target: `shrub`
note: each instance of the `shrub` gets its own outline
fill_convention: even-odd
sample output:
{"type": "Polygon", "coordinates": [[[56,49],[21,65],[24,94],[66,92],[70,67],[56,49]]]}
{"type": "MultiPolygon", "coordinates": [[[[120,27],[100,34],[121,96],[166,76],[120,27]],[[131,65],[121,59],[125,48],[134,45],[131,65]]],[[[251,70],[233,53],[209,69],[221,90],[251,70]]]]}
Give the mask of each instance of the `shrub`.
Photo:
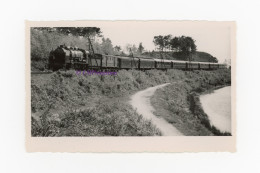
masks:
{"type": "MultiPolygon", "coordinates": [[[[106,130],[102,129],[101,125],[96,128],[85,122],[83,124],[75,121],[83,121],[82,116],[89,113],[84,111],[80,113],[71,111],[65,114],[60,117],[61,122],[65,123],[69,120],[75,126],[69,126],[66,135],[92,135],[96,134],[105,135],[146,135],[158,134],[147,121],[145,121],[132,110],[124,104],[118,104],[113,105],[113,99],[119,97],[126,96],[136,91],[152,86],[168,82],[173,84],[167,87],[163,94],[168,104],[167,109],[181,117],[186,121],[190,121],[190,115],[186,109],[190,103],[186,101],[190,92],[201,92],[215,87],[215,85],[222,85],[230,83],[231,79],[229,70],[218,70],[213,72],[209,71],[198,71],[188,72],[177,70],[159,71],[161,70],[149,70],[144,72],[135,70],[120,70],[115,77],[107,75],[102,77],[95,75],[76,75],[74,69],[66,72],[57,72],[50,74],[48,78],[40,78],[40,75],[32,78],[31,87],[31,104],[32,112],[41,113],[48,109],[48,116],[52,117],[52,111],[58,109],[62,112],[68,109],[68,106],[78,109],[83,107],[97,107],[99,110],[94,109],[93,111],[95,118],[92,123],[96,122],[101,123],[107,123],[115,127],[111,127],[107,126],[106,130]],[[84,131],[85,125],[94,129],[87,128],[90,132],[84,131]],[[108,99],[107,102],[102,102],[102,99],[108,99]],[[75,117],[74,119],[69,118],[69,116],[75,117]],[[62,117],[67,117],[64,120],[62,117]],[[120,132],[116,132],[118,129],[120,132]]],[[[46,128],[49,135],[65,135],[60,132],[61,129],[65,130],[58,120],[48,121],[50,129],[46,128]]],[[[35,125],[34,133],[43,135],[48,133],[36,131],[45,131],[35,125]]],[[[203,129],[199,125],[193,128],[198,128],[203,129]]],[[[33,120],[32,125],[37,120],[33,120]]],[[[197,122],[195,120],[189,124],[197,122]]]]}
{"type": "Polygon", "coordinates": [[[32,122],[32,135],[35,136],[142,136],[161,135],[161,133],[156,127],[152,125],[150,121],[144,120],[141,115],[138,115],[135,111],[131,110],[129,106],[122,103],[111,103],[113,104],[103,102],[95,108],[91,108],[80,111],[70,110],[68,112],[64,113],[57,118],[52,117],[55,115],[48,114],[48,118],[43,113],[41,120],[41,125],[38,125],[34,119],[32,122]]]}

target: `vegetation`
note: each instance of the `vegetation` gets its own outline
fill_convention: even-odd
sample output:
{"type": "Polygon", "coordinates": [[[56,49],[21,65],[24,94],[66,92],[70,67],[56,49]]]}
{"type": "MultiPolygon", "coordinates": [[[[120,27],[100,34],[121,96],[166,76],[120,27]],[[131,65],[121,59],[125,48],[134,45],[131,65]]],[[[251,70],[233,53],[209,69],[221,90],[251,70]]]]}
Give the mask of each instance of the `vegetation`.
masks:
{"type": "Polygon", "coordinates": [[[218,62],[217,58],[207,53],[203,52],[198,52],[196,51],[196,47],[195,40],[192,38],[187,36],[173,37],[171,36],[173,35],[168,35],[164,36],[160,35],[158,36],[154,36],[154,40],[153,41],[155,45],[158,48],[159,52],[147,52],[143,55],[150,57],[163,58],[167,59],[184,60],[189,61],[187,60],[206,62],[218,62]]]}
{"type": "Polygon", "coordinates": [[[48,114],[44,116],[42,116],[40,121],[36,121],[36,119],[32,118],[32,136],[144,136],[161,135],[160,131],[152,125],[150,121],[144,120],[141,115],[138,115],[135,111],[131,110],[128,105],[121,103],[117,103],[109,104],[104,102],[98,104],[97,107],[87,109],[78,111],[74,110],[69,110],[64,113],[53,115],[48,114]]]}
{"type": "Polygon", "coordinates": [[[162,89],[157,90],[152,98],[152,104],[155,108],[156,111],[155,114],[164,118],[170,123],[171,123],[185,135],[192,136],[198,135],[202,136],[217,135],[230,135],[230,133],[223,133],[221,132],[213,126],[211,126],[207,115],[206,115],[201,107],[199,99],[199,95],[200,93],[214,89],[219,86],[230,85],[231,79],[231,75],[229,70],[218,70],[216,71],[204,71],[182,72],[169,72],[169,75],[174,77],[177,76],[186,80],[175,80],[176,82],[162,89]]]}
{"type": "MultiPolygon", "coordinates": [[[[177,120],[179,125],[186,128],[191,127],[186,134],[191,134],[196,130],[198,131],[197,135],[217,135],[221,134],[217,130],[210,126],[208,122],[196,101],[196,94],[212,88],[221,84],[226,84],[230,83],[230,71],[226,70],[210,71],[199,71],[187,72],[176,70],[161,71],[159,70],[140,71],[132,70],[120,70],[116,76],[100,76],[94,75],[90,76],[76,75],[75,70],[64,72],[57,72],[43,76],[41,75],[32,76],[31,87],[32,129],[32,136],[97,136],[101,135],[116,136],[160,135],[161,133],[149,121],[145,120],[128,106],[125,99],[134,92],[152,86],[168,82],[176,83],[176,85],[172,85],[163,93],[158,95],[165,98],[169,106],[163,109],[169,111],[165,116],[170,114],[174,116],[163,117],[173,124],[177,120]],[[171,98],[178,98],[178,103],[171,98]]],[[[126,56],[120,46],[113,46],[112,41],[108,38],[103,37],[100,28],[94,27],[37,27],[31,29],[31,70],[44,70],[46,64],[47,64],[49,52],[58,46],[65,44],[68,46],[77,47],[103,54],[120,55],[126,56]]],[[[164,36],[154,36],[154,44],[159,48],[160,52],[145,52],[141,42],[137,48],[135,45],[128,44],[126,48],[130,56],[140,56],[156,58],[161,58],[162,54],[167,59],[187,60],[188,57],[196,61],[206,61],[217,62],[216,58],[204,52],[197,52],[195,42],[191,37],[182,36],[172,38],[171,34],[164,36]]]]}
{"type": "MultiPolygon", "coordinates": [[[[166,51],[162,53],[163,52],[153,51],[151,52],[145,52],[142,54],[144,57],[157,58],[161,58],[163,56],[164,59],[177,60],[187,60],[187,54],[183,54],[182,52],[172,52],[166,51]]],[[[214,57],[208,53],[204,52],[197,51],[193,53],[192,53],[189,55],[192,60],[192,61],[203,62],[218,62],[217,58],[215,57],[214,57]]]]}
{"type": "Polygon", "coordinates": [[[77,47],[87,50],[93,49],[96,53],[116,55],[120,54],[120,49],[118,52],[118,48],[114,48],[110,39],[108,38],[104,38],[101,34],[100,28],[91,27],[81,28],[70,28],[66,27],[48,28],[37,27],[31,29],[31,70],[35,71],[36,70],[44,70],[46,64],[47,64],[50,51],[56,49],[60,45],[64,45],[64,44],[68,46],[77,47]],[[89,43],[90,39],[92,43],[92,48],[89,43]],[[97,38],[102,37],[101,41],[97,38]]]}
{"type": "Polygon", "coordinates": [[[124,53],[120,46],[113,46],[112,41],[108,38],[106,38],[100,34],[102,34],[100,28],[94,27],[53,27],[55,28],[47,27],[35,27],[31,29],[31,70],[34,71],[38,70],[43,71],[45,67],[48,62],[48,58],[50,51],[56,49],[60,45],[64,45],[64,44],[68,46],[81,48],[86,50],[90,50],[92,52],[103,54],[113,55],[132,56],[132,55],[137,56],[143,54],[144,48],[140,42],[138,49],[135,45],[127,44],[126,49],[129,53],[128,55],[124,53]]]}
{"type": "MultiPolygon", "coordinates": [[[[148,87],[168,82],[174,83],[167,88],[166,92],[157,94],[162,90],[156,91],[156,100],[164,99],[169,105],[165,109],[171,112],[171,115],[185,118],[175,123],[187,128],[192,124],[196,124],[193,129],[198,131],[197,135],[213,135],[213,133],[202,124],[198,119],[194,120],[195,115],[191,109],[191,103],[188,96],[193,92],[199,93],[220,85],[230,84],[230,70],[204,71],[198,71],[188,72],[177,70],[160,71],[160,70],[139,71],[133,70],[120,70],[116,76],[107,75],[102,77],[97,75],[76,75],[75,71],[71,70],[66,72],[56,72],[52,74],[44,75],[36,75],[32,76],[31,89],[31,106],[33,115],[32,122],[32,136],[64,136],[68,135],[79,136],[104,135],[119,136],[160,135],[159,130],[154,127],[150,122],[143,119],[127,105],[127,99],[130,94],[148,87]],[[94,131],[89,130],[94,128],[94,131]]],[[[170,118],[164,117],[168,121],[173,123],[179,119],[174,117],[170,118]]],[[[186,133],[186,135],[193,134],[192,131],[186,133]]]]}
{"type": "MultiPolygon", "coordinates": [[[[142,135],[160,135],[160,133],[149,121],[145,120],[128,106],[126,102],[121,100],[134,92],[148,87],[154,85],[167,82],[169,81],[165,73],[155,70],[147,72],[134,71],[128,71],[122,70],[117,73],[117,76],[100,76],[94,75],[90,76],[76,75],[74,70],[66,72],[56,72],[47,76],[42,77],[41,75],[32,76],[31,91],[31,106],[33,115],[32,128],[32,135],[37,136],[58,136],[66,135],[70,132],[61,135],[60,131],[63,126],[59,123],[67,120],[70,114],[77,118],[70,121],[73,127],[77,128],[76,122],[81,120],[84,125],[91,123],[92,120],[96,123],[96,129],[95,134],[118,135],[122,136],[127,135],[131,135],[135,136],[142,135]],[[92,118],[96,117],[98,120],[92,119],[91,120],[86,122],[82,118],[90,109],[93,114],[91,114],[92,118]],[[111,123],[107,125],[107,129],[114,127],[110,132],[105,132],[99,128],[104,128],[102,122],[107,122],[111,121],[111,123]],[[117,129],[124,129],[116,133],[117,129]],[[92,107],[96,107],[95,111],[93,111],[92,107]],[[80,110],[85,110],[82,112],[76,112],[80,110]],[[148,80],[147,76],[152,76],[148,80]],[[54,122],[53,117],[56,117],[54,122]],[[99,122],[102,125],[97,125],[99,122]]],[[[83,133],[82,128],[77,136],[87,136],[92,135],[93,132],[83,133]]],[[[75,136],[74,129],[71,130],[75,136]]]]}
{"type": "Polygon", "coordinates": [[[65,45],[73,47],[77,47],[88,50],[93,51],[97,53],[114,55],[129,56],[137,56],[149,58],[162,58],[162,56],[166,59],[185,60],[189,60],[189,58],[194,61],[213,62],[217,62],[217,58],[207,53],[201,52],[197,52],[196,49],[195,41],[190,37],[183,36],[179,37],[173,37],[170,35],[163,36],[159,35],[154,37],[154,44],[158,47],[159,51],[147,52],[141,42],[138,47],[135,45],[127,44],[125,48],[128,53],[127,55],[120,46],[113,46],[112,41],[108,38],[101,35],[102,33],[101,29],[96,27],[53,27],[55,28],[47,27],[35,27],[31,29],[31,70],[35,71],[39,70],[43,71],[48,61],[48,58],[50,51],[56,49],[60,45],[65,45]],[[92,42],[92,46],[88,43],[92,42]]]}
{"type": "Polygon", "coordinates": [[[142,43],[139,43],[138,52],[141,56],[142,52],[143,54],[144,48],[143,46],[142,43]]]}
{"type": "Polygon", "coordinates": [[[194,40],[190,37],[183,36],[179,37],[176,37],[172,38],[172,35],[168,35],[164,36],[160,35],[158,36],[154,36],[154,40],[153,41],[156,46],[158,46],[158,49],[163,52],[165,50],[170,50],[176,52],[188,53],[195,52],[196,50],[195,40],[194,40]]]}

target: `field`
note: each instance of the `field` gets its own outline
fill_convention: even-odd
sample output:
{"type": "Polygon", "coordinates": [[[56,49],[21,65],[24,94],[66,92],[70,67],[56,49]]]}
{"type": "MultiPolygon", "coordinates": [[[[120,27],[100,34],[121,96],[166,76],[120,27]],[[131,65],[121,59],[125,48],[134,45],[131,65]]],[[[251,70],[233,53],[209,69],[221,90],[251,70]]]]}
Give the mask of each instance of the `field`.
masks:
{"type": "MultiPolygon", "coordinates": [[[[141,115],[139,115],[129,106],[128,101],[130,95],[145,88],[168,82],[177,82],[177,85],[170,85],[166,91],[168,96],[165,103],[169,105],[167,109],[172,115],[176,114],[184,116],[183,123],[175,122],[175,124],[184,124],[192,120],[192,114],[184,114],[191,105],[187,100],[189,94],[204,92],[217,86],[230,84],[231,79],[230,70],[204,71],[191,71],[170,70],[166,71],[154,70],[144,71],[128,70],[120,70],[116,76],[107,75],[102,77],[97,75],[88,76],[76,75],[75,71],[71,70],[66,72],[57,72],[46,75],[33,75],[31,82],[31,91],[32,129],[32,136],[142,136],[161,135],[160,131],[148,121],[143,119],[141,115]],[[176,94],[180,95],[176,100],[176,94]]],[[[206,135],[213,135],[212,131],[205,127],[201,120],[196,122],[190,122],[193,124],[199,124],[200,129],[197,135],[201,134],[206,135]]],[[[164,97],[166,94],[160,94],[161,90],[157,90],[154,99],[159,101],[159,97],[164,97]]],[[[173,121],[170,119],[165,117],[169,121],[173,121]]],[[[192,134],[187,132],[186,135],[192,134]]]]}

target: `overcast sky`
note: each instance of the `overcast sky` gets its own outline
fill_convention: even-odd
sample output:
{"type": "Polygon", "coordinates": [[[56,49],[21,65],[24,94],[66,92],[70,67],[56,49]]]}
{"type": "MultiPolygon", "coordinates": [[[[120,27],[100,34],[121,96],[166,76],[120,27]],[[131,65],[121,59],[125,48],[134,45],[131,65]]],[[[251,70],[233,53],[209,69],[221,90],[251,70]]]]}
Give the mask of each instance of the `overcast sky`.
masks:
{"type": "Polygon", "coordinates": [[[230,28],[228,23],[214,22],[192,22],[184,21],[186,22],[160,21],[116,21],[118,22],[112,21],[91,21],[89,25],[100,27],[104,37],[111,39],[113,46],[120,45],[123,49],[127,43],[134,44],[138,46],[141,41],[145,49],[148,50],[154,50],[155,47],[153,41],[153,37],[159,35],[165,35],[170,34],[173,36],[189,36],[196,40],[197,50],[209,53],[217,58],[221,63],[226,59],[230,59],[230,28]]]}

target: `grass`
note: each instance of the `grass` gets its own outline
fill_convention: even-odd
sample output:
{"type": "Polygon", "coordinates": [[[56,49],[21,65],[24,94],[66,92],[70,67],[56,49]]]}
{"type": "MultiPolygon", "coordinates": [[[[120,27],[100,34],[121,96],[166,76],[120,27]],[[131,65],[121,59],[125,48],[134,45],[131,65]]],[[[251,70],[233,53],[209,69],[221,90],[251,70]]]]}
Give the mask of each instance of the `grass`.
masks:
{"type": "Polygon", "coordinates": [[[31,103],[32,113],[40,116],[39,120],[32,118],[32,136],[99,136],[105,135],[112,136],[143,136],[160,135],[161,133],[152,125],[150,121],[145,120],[139,115],[129,106],[125,103],[120,102],[125,97],[134,92],[157,84],[166,82],[166,75],[157,71],[144,72],[134,71],[128,71],[122,70],[118,72],[117,76],[109,76],[109,75],[101,77],[96,75],[89,76],[77,75],[74,70],[66,72],[57,72],[47,76],[45,80],[39,75],[32,78],[31,89],[32,94],[31,103]],[[62,122],[67,122],[69,119],[71,126],[63,127],[59,121],[53,121],[53,117],[56,117],[57,114],[62,122]],[[87,112],[91,110],[91,118],[88,122],[81,118],[87,116],[87,112]],[[120,98],[119,102],[111,101],[115,98],[120,98]],[[89,128],[84,130],[83,127],[89,125],[93,130],[89,128]],[[153,79],[152,81],[146,77],[150,75],[153,79]],[[91,107],[97,107],[98,109],[92,110],[91,107]],[[74,110],[85,109],[80,112],[74,110]],[[75,124],[77,121],[83,122],[79,124],[75,124]],[[105,122],[109,123],[104,125],[105,122]],[[69,117],[75,117],[72,119],[69,117]]]}
{"type": "Polygon", "coordinates": [[[62,114],[57,114],[54,116],[50,114],[46,115],[41,119],[40,123],[36,123],[36,120],[33,119],[32,124],[32,136],[92,136],[146,136],[161,135],[160,131],[149,121],[143,119],[141,115],[139,115],[131,109],[129,105],[122,103],[115,103],[111,104],[103,102],[96,107],[83,110],[69,110],[62,114]]]}
{"type": "Polygon", "coordinates": [[[200,93],[212,90],[220,86],[230,85],[231,81],[230,72],[227,70],[219,70],[215,71],[201,71],[185,72],[185,77],[183,77],[184,80],[177,82],[156,91],[154,95],[151,99],[151,103],[155,108],[156,111],[155,114],[164,118],[170,123],[171,123],[180,131],[185,135],[190,136],[206,136],[215,135],[219,136],[224,135],[232,135],[229,133],[223,133],[210,124],[208,117],[205,113],[201,107],[200,102],[198,97],[200,93]]]}
{"type": "Polygon", "coordinates": [[[161,135],[160,131],[153,126],[149,121],[145,120],[132,109],[126,102],[126,98],[133,93],[146,88],[168,82],[176,82],[179,84],[167,86],[166,90],[158,91],[163,93],[155,94],[168,103],[168,107],[163,108],[169,112],[165,115],[165,119],[174,124],[178,124],[180,129],[182,127],[188,128],[190,124],[197,124],[186,135],[192,134],[192,131],[198,131],[197,135],[213,135],[213,133],[202,125],[199,119],[195,120],[192,116],[191,110],[187,109],[190,104],[188,101],[188,94],[192,92],[202,92],[219,85],[230,84],[231,79],[229,70],[206,71],[198,71],[188,72],[177,70],[160,71],[160,70],[139,71],[133,70],[120,70],[116,76],[107,75],[102,77],[97,75],[88,76],[76,75],[75,70],[64,72],[57,72],[46,75],[33,75],[31,83],[31,107],[33,115],[32,118],[32,135],[35,136],[126,136],[142,136],[161,135]],[[184,118],[171,117],[172,115],[184,118]]]}
{"type": "Polygon", "coordinates": [[[192,113],[189,108],[188,95],[187,89],[183,83],[175,83],[158,90],[154,94],[151,99],[151,103],[155,109],[155,115],[162,117],[167,121],[172,124],[175,127],[182,133],[187,136],[207,136],[214,135],[202,124],[201,124],[200,120],[195,117],[192,113]]]}

